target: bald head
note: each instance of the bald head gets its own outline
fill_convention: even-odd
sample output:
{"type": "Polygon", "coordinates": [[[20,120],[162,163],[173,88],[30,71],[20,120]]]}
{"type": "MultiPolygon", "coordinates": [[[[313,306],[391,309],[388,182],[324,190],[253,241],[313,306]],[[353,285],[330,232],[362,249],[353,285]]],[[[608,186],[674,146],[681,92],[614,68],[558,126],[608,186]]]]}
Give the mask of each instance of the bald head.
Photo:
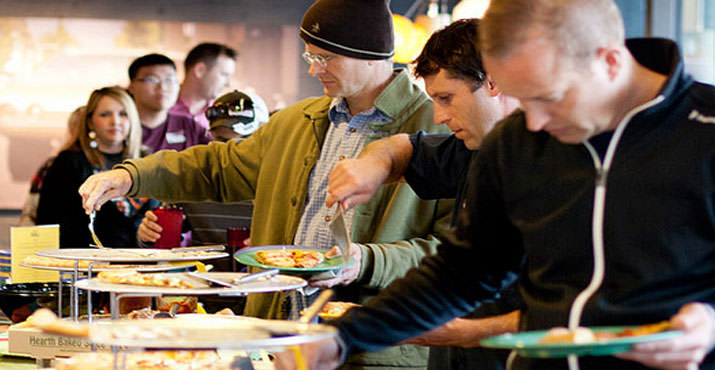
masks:
{"type": "Polygon", "coordinates": [[[502,59],[507,57],[520,46],[537,38],[541,38],[558,46],[561,56],[574,60],[593,57],[600,48],[624,43],[624,30],[622,18],[616,4],[611,0],[493,0],[480,25],[479,39],[482,52],[494,58],[502,59]]]}

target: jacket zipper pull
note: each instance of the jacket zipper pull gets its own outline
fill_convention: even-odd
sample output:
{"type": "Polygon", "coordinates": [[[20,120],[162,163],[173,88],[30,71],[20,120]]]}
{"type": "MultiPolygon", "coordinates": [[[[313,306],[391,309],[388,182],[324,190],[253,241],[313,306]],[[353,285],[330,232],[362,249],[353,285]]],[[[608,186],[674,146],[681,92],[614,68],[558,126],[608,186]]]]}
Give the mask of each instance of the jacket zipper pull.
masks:
{"type": "Polygon", "coordinates": [[[606,183],[607,173],[603,168],[598,168],[597,171],[595,183],[596,183],[596,187],[605,187],[606,183]]]}

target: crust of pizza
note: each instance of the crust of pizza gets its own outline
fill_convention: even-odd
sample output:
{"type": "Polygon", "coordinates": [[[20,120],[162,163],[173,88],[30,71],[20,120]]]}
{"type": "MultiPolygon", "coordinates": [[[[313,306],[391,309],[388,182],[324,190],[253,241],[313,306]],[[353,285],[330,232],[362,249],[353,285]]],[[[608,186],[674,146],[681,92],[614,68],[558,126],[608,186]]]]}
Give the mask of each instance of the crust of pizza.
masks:
{"type": "Polygon", "coordinates": [[[347,302],[331,301],[326,304],[318,315],[321,319],[330,319],[337,318],[342,316],[350,309],[354,307],[361,306],[351,302],[347,302]]]}
{"type": "Polygon", "coordinates": [[[26,321],[26,326],[29,326],[37,328],[45,332],[69,336],[88,338],[89,336],[89,325],[61,319],[60,319],[50,310],[46,308],[42,308],[35,311],[26,321]]]}
{"type": "Polygon", "coordinates": [[[261,264],[285,268],[312,268],[323,262],[325,258],[322,252],[310,250],[290,249],[276,249],[272,250],[263,250],[255,252],[256,260],[261,264]]]}

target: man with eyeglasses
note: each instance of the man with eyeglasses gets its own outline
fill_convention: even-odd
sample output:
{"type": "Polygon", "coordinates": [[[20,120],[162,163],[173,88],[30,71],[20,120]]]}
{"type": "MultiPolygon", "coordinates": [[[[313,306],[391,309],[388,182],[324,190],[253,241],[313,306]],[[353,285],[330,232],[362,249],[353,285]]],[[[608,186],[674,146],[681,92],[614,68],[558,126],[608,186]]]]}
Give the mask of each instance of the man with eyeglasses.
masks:
{"type": "Polygon", "coordinates": [[[235,72],[237,54],[235,50],[225,45],[216,43],[200,43],[189,51],[184,62],[184,68],[185,76],[180,88],[178,100],[175,105],[171,108],[170,113],[187,116],[193,119],[196,124],[205,128],[209,128],[209,121],[204,113],[212,104],[214,99],[228,88],[231,77],[235,72]]]}
{"type": "Polygon", "coordinates": [[[180,115],[172,114],[168,111],[176,103],[179,89],[176,73],[176,66],[172,60],[162,54],[148,54],[134,60],[129,67],[129,75],[130,83],[127,89],[133,97],[138,110],[142,127],[142,148],[144,152],[151,153],[165,149],[182,150],[194,145],[207,143],[211,141],[211,137],[207,127],[202,127],[195,125],[192,118],[180,115]]]}
{"type": "MultiPolygon", "coordinates": [[[[335,211],[325,207],[329,172],[339,160],[356,156],[366,144],[389,135],[419,131],[448,133],[447,128],[434,126],[432,103],[423,91],[411,81],[405,70],[393,70],[391,58],[394,52],[391,14],[385,0],[342,1],[336,0],[318,0],[305,12],[299,34],[305,42],[305,59],[310,63],[309,72],[323,84],[325,96],[307,99],[277,112],[250,137],[239,142],[218,143],[190,148],[180,153],[165,151],[143,159],[125,163],[118,169],[89,179],[80,190],[89,211],[120,193],[141,194],[167,201],[180,199],[195,201],[208,199],[225,202],[253,199],[255,204],[251,232],[252,245],[304,245],[327,250],[337,244],[328,227],[335,211]]],[[[310,283],[316,287],[335,287],[338,300],[362,303],[418,264],[423,257],[434,252],[438,241],[436,234],[448,228],[453,201],[421,200],[406,184],[390,184],[380,188],[370,202],[346,210],[345,219],[354,243],[349,254],[356,263],[345,268],[335,277],[310,283]]],[[[376,354],[360,354],[349,359],[349,368],[384,368],[425,369],[427,362],[428,348],[402,344],[376,354]]],[[[304,298],[294,293],[249,294],[244,315],[274,318],[296,317],[302,306],[315,296],[304,298]]]]}

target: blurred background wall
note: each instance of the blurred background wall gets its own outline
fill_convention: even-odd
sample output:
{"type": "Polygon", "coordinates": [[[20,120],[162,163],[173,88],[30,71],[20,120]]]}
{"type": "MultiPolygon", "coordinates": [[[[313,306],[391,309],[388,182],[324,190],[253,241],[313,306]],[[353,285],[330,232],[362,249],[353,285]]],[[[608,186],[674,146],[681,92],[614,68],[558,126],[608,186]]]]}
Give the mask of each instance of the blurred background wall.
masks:
{"type": "MultiPolygon", "coordinates": [[[[84,104],[92,89],[108,85],[128,85],[127,67],[134,58],[150,52],[164,53],[176,61],[179,71],[179,78],[183,78],[182,60],[190,48],[202,41],[222,42],[237,49],[240,56],[231,88],[254,91],[262,96],[273,111],[309,96],[321,95],[322,90],[318,82],[307,74],[307,66],[300,57],[304,45],[297,36],[299,21],[313,0],[0,0],[0,248],[7,247],[7,225],[13,224],[24,201],[29,181],[39,165],[63,143],[67,116],[75,107],[84,104]]],[[[685,46],[686,60],[697,78],[713,83],[715,0],[616,0],[624,16],[628,38],[652,35],[675,38],[685,46]]],[[[425,12],[429,0],[392,0],[390,6],[395,15],[411,12],[410,17],[425,12]]],[[[443,9],[450,13],[459,0],[442,0],[443,9]]]]}

